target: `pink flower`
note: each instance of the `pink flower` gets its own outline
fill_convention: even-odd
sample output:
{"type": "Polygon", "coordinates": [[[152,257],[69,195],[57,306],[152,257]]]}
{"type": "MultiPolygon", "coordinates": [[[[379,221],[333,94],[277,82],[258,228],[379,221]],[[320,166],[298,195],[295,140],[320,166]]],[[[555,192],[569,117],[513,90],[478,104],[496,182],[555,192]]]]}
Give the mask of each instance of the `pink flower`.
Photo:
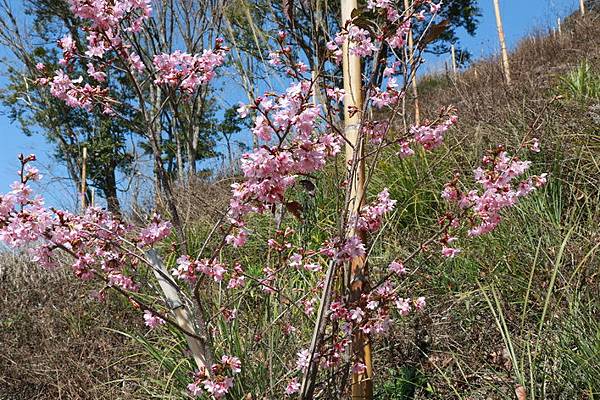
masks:
{"type": "Polygon", "coordinates": [[[378,49],[372,42],[370,35],[368,31],[359,27],[355,25],[350,25],[348,32],[348,37],[351,42],[350,51],[351,54],[361,57],[367,57],[372,55],[378,49]]]}
{"type": "Polygon", "coordinates": [[[241,361],[236,357],[235,356],[223,355],[221,359],[221,364],[226,367],[227,367],[231,370],[233,374],[236,374],[241,372],[241,361]]]}
{"type": "Polygon", "coordinates": [[[350,319],[355,321],[358,323],[360,323],[365,315],[364,311],[360,308],[357,307],[357,308],[350,310],[350,319]]]}
{"type": "Polygon", "coordinates": [[[399,298],[395,303],[396,307],[400,313],[401,316],[405,316],[409,314],[411,310],[410,299],[406,298],[407,299],[399,298]]]}
{"type": "Polygon", "coordinates": [[[300,388],[300,383],[299,383],[297,378],[292,378],[288,383],[285,390],[285,394],[289,396],[299,392],[300,388]]]}
{"type": "Polygon", "coordinates": [[[159,215],[155,214],[152,219],[152,222],[145,228],[140,232],[139,239],[142,245],[150,246],[163,239],[168,236],[171,232],[172,226],[170,222],[166,221],[162,221],[159,215]]]}
{"type": "Polygon", "coordinates": [[[188,255],[181,255],[176,261],[177,267],[172,270],[172,275],[176,277],[187,281],[193,283],[196,279],[197,266],[196,262],[191,261],[188,255]]]}
{"type": "Polygon", "coordinates": [[[311,272],[318,272],[322,270],[322,268],[320,264],[316,263],[306,263],[308,264],[304,264],[304,269],[311,272]]]}
{"type": "Polygon", "coordinates": [[[453,248],[445,246],[442,249],[442,254],[444,257],[453,258],[462,250],[454,248],[453,248]]]}
{"type": "Polygon", "coordinates": [[[91,77],[99,82],[102,82],[106,80],[106,75],[105,73],[100,71],[96,71],[94,66],[92,63],[88,63],[87,66],[88,67],[87,71],[88,73],[91,77]]]}
{"type": "Polygon", "coordinates": [[[424,309],[426,305],[425,297],[418,297],[415,301],[415,308],[420,311],[424,309]]]}
{"type": "Polygon", "coordinates": [[[344,89],[340,89],[336,87],[334,88],[327,88],[326,91],[327,96],[337,102],[341,102],[343,99],[345,95],[345,93],[344,89]]]}
{"type": "Polygon", "coordinates": [[[311,315],[313,314],[315,310],[314,306],[317,300],[315,299],[317,298],[312,298],[314,299],[302,300],[302,304],[304,308],[304,313],[307,315],[311,315]]]}
{"type": "Polygon", "coordinates": [[[401,262],[393,261],[393,262],[389,264],[388,269],[391,270],[389,271],[398,275],[402,275],[406,273],[406,269],[402,263],[401,262]]]}
{"type": "Polygon", "coordinates": [[[225,396],[233,386],[233,378],[229,377],[225,377],[221,379],[215,380],[207,379],[203,381],[204,389],[216,399],[219,399],[225,396]]]}
{"type": "Polygon", "coordinates": [[[538,138],[533,138],[532,141],[531,147],[531,151],[538,153],[541,151],[540,147],[540,143],[538,138]]]}
{"type": "Polygon", "coordinates": [[[244,286],[245,282],[245,278],[243,275],[244,271],[242,269],[239,265],[235,265],[237,266],[234,266],[234,271],[231,275],[231,277],[228,283],[227,288],[230,289],[240,288],[244,286]]]}
{"type": "Polygon", "coordinates": [[[239,107],[236,110],[240,118],[245,118],[249,115],[249,111],[250,109],[248,105],[245,105],[240,103],[239,107]]]}
{"type": "Polygon", "coordinates": [[[336,255],[337,260],[341,262],[352,260],[354,258],[363,256],[365,253],[365,247],[361,240],[358,236],[354,236],[346,239],[342,248],[336,255]]]}
{"type": "Polygon", "coordinates": [[[358,374],[363,374],[367,371],[367,367],[364,363],[360,362],[356,362],[353,364],[352,371],[353,373],[358,374]]]}
{"type": "Polygon", "coordinates": [[[145,310],[143,315],[145,322],[146,325],[151,328],[154,328],[165,323],[165,321],[159,317],[154,315],[151,311],[147,310],[145,310]]]}
{"type": "Polygon", "coordinates": [[[400,149],[398,153],[397,153],[400,158],[406,158],[415,154],[414,150],[410,148],[410,143],[407,141],[402,141],[400,144],[400,149]]]}
{"type": "Polygon", "coordinates": [[[296,364],[297,368],[305,372],[309,365],[310,353],[311,352],[307,349],[303,349],[297,353],[297,359],[296,364]]]}
{"type": "Polygon", "coordinates": [[[191,395],[195,397],[200,396],[203,392],[203,390],[200,385],[199,385],[195,383],[191,383],[189,384],[188,384],[187,388],[191,395]]]}
{"type": "Polygon", "coordinates": [[[32,255],[32,262],[33,262],[45,268],[50,269],[54,269],[58,267],[58,264],[53,260],[52,255],[52,251],[45,245],[41,245],[43,246],[38,246],[29,250],[32,255]]]}
{"type": "Polygon", "coordinates": [[[27,181],[38,181],[42,179],[43,177],[40,173],[38,169],[34,167],[29,164],[28,163],[25,167],[24,172],[25,170],[25,175],[24,179],[27,181]]]}
{"type": "Polygon", "coordinates": [[[357,224],[358,229],[369,232],[375,232],[381,227],[384,215],[392,211],[394,208],[397,201],[390,198],[389,192],[387,188],[384,188],[382,192],[379,193],[376,202],[366,206],[361,209],[357,224]]]}
{"type": "Polygon", "coordinates": [[[288,262],[289,266],[293,268],[298,268],[302,266],[303,264],[301,255],[297,253],[295,253],[291,255],[288,262]]]}
{"type": "Polygon", "coordinates": [[[237,234],[238,235],[229,235],[225,238],[226,242],[227,243],[232,245],[235,247],[243,247],[247,241],[248,235],[247,231],[243,229],[240,229],[237,234]]]}
{"type": "Polygon", "coordinates": [[[410,131],[414,136],[415,141],[421,144],[425,150],[432,150],[439,146],[443,141],[443,136],[450,127],[456,123],[457,119],[455,116],[451,116],[443,123],[436,125],[432,125],[412,126],[410,131]]]}

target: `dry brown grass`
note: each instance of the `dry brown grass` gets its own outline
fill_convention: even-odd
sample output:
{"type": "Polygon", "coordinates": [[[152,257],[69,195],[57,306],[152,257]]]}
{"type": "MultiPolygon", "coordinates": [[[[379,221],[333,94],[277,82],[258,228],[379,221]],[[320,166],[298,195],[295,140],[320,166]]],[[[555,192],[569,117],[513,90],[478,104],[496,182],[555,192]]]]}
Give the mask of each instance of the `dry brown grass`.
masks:
{"type": "Polygon", "coordinates": [[[101,305],[91,294],[92,286],[79,281],[66,270],[47,271],[27,261],[24,256],[5,253],[0,257],[0,400],[38,399],[131,399],[144,398],[137,382],[124,382],[110,383],[144,369],[145,360],[135,354],[141,350],[135,344],[118,334],[110,332],[103,328],[138,330],[142,327],[140,316],[132,312],[120,301],[112,299],[101,305]]]}

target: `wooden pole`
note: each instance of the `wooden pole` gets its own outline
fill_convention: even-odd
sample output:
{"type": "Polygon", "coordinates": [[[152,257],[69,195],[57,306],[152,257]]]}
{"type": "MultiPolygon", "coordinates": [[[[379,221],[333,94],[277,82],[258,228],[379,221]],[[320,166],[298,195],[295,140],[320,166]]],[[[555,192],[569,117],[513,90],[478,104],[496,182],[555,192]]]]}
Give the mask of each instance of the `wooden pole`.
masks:
{"type": "MultiPolygon", "coordinates": [[[[419,104],[417,82],[417,78],[415,74],[412,74],[411,80],[412,92],[414,99],[415,125],[420,125],[420,109],[419,104]]],[[[414,58],[414,42],[412,28],[408,30],[408,43],[409,65],[413,66],[414,58]]],[[[412,7],[408,0],[404,0],[404,5],[407,15],[412,15],[412,7]]]]}
{"type": "MultiPolygon", "coordinates": [[[[344,132],[346,140],[346,162],[349,172],[350,194],[348,198],[347,210],[348,220],[351,221],[358,213],[364,200],[365,180],[365,170],[363,141],[360,136],[360,127],[362,107],[362,88],[361,61],[360,57],[350,54],[349,50],[352,45],[346,37],[343,46],[343,75],[345,95],[344,100],[344,132]]],[[[352,350],[360,362],[366,365],[366,372],[352,373],[352,400],[371,400],[373,396],[371,347],[368,337],[361,332],[353,334],[352,350]]],[[[363,256],[352,259],[349,266],[349,282],[346,282],[352,300],[358,299],[368,286],[367,277],[366,260],[363,256]]],[[[350,13],[357,8],[357,0],[341,0],[341,17],[343,25],[352,18],[350,13]]],[[[364,237],[354,229],[355,224],[350,224],[346,237],[358,236],[364,241],[364,237]]]]}
{"type": "Polygon", "coordinates": [[[507,84],[511,85],[511,80],[509,62],[506,45],[501,16],[500,13],[499,0],[493,0],[495,14],[498,33],[501,49],[501,54],[505,77],[507,84]]]}
{"type": "Polygon", "coordinates": [[[453,74],[456,75],[457,71],[456,57],[454,45],[451,45],[451,54],[452,62],[453,74]]]}
{"type": "Polygon", "coordinates": [[[561,35],[562,33],[561,24],[561,20],[559,17],[557,20],[557,24],[558,34],[561,35]]]}
{"type": "Polygon", "coordinates": [[[585,15],[585,7],[584,0],[579,0],[580,7],[580,11],[582,16],[585,15]]]}
{"type": "Polygon", "coordinates": [[[82,210],[85,210],[86,206],[86,175],[87,153],[87,148],[85,145],[83,148],[81,174],[81,206],[82,210]]]}

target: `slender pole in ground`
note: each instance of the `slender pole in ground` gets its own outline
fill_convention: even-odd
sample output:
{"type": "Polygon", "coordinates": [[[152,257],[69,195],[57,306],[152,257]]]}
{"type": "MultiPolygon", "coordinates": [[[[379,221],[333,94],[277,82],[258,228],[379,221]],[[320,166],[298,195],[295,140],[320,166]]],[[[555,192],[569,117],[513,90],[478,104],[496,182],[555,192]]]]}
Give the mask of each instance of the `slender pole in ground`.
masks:
{"type": "MultiPolygon", "coordinates": [[[[412,92],[414,99],[415,123],[416,125],[420,125],[420,109],[419,104],[417,82],[417,78],[415,74],[412,74],[411,81],[412,88],[412,92]]],[[[414,46],[414,41],[413,37],[412,26],[408,32],[408,47],[409,65],[413,66],[414,46]]],[[[404,0],[404,4],[405,10],[406,15],[412,15],[412,6],[413,5],[409,4],[409,0],[404,0]]]]}
{"type": "Polygon", "coordinates": [[[453,74],[456,75],[457,73],[457,67],[456,58],[455,49],[454,45],[451,45],[451,54],[452,62],[453,74]]]}
{"type": "Polygon", "coordinates": [[[584,0],[579,0],[580,7],[580,11],[582,16],[585,15],[585,7],[584,0]]]}
{"type": "Polygon", "coordinates": [[[499,0],[493,0],[494,7],[497,27],[498,33],[501,49],[502,60],[504,71],[505,77],[507,84],[511,83],[510,69],[508,56],[505,39],[501,16],[500,13],[499,0]]]}
{"type": "Polygon", "coordinates": [[[87,147],[85,146],[84,145],[82,155],[81,178],[81,209],[85,211],[86,205],[86,190],[87,192],[86,183],[86,175],[87,153],[87,147]]]}
{"type": "MultiPolygon", "coordinates": [[[[346,140],[346,162],[349,173],[350,195],[348,199],[347,212],[349,222],[359,212],[364,198],[365,182],[364,144],[360,134],[360,128],[362,105],[362,87],[361,62],[360,57],[350,54],[349,49],[353,44],[346,38],[343,45],[343,77],[345,94],[344,99],[344,132],[346,140]]],[[[357,355],[360,362],[366,365],[366,371],[361,373],[353,372],[352,379],[352,400],[371,400],[373,395],[371,350],[369,338],[360,331],[353,336],[353,354],[357,355]]],[[[364,256],[354,258],[350,263],[350,282],[347,282],[351,300],[360,298],[360,294],[367,289],[367,279],[368,273],[364,256]]],[[[351,19],[352,11],[357,8],[357,0],[341,0],[341,12],[342,26],[351,19]]],[[[346,236],[351,237],[362,234],[354,229],[354,224],[351,224],[346,236]]],[[[364,241],[365,237],[360,237],[364,241]]]]}
{"type": "Polygon", "coordinates": [[[557,20],[557,24],[558,34],[560,35],[562,34],[561,25],[561,20],[559,17],[557,20]]]}

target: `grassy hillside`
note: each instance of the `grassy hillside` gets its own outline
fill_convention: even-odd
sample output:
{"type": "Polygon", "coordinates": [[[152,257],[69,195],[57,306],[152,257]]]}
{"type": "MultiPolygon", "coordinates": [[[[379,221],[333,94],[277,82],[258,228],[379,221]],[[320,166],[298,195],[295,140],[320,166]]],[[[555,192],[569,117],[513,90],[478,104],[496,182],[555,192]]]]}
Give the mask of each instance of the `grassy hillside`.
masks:
{"type": "MultiPolygon", "coordinates": [[[[543,151],[533,156],[534,172],[549,172],[549,185],[510,212],[500,227],[487,237],[460,242],[463,252],[451,262],[431,255],[418,258],[403,286],[414,295],[427,295],[429,312],[407,319],[374,346],[378,399],[514,399],[523,390],[529,399],[600,399],[600,27],[600,16],[591,13],[584,18],[573,17],[565,21],[562,37],[540,35],[524,40],[511,57],[513,85],[504,84],[498,60],[483,60],[457,76],[428,76],[419,83],[421,107],[432,118],[440,108],[455,105],[460,119],[444,147],[429,156],[403,160],[392,154],[384,154],[370,189],[374,193],[387,186],[398,204],[385,235],[377,237],[372,252],[372,263],[384,265],[397,256],[408,254],[430,234],[444,207],[439,195],[444,183],[457,171],[468,177],[485,150],[500,143],[514,149],[525,135],[539,137],[543,151]]],[[[145,334],[140,317],[119,300],[110,300],[108,309],[90,300],[85,308],[74,308],[71,299],[89,296],[90,287],[62,273],[46,274],[17,260],[1,269],[0,343],[5,350],[0,357],[0,399],[39,398],[181,398],[190,365],[178,363],[182,338],[165,329],[145,334]],[[25,268],[30,274],[15,274],[25,268]],[[114,331],[129,331],[129,337],[114,331]]],[[[216,183],[199,182],[183,191],[178,204],[190,232],[192,253],[197,250],[227,200],[229,176],[216,183]]],[[[241,307],[267,310],[265,320],[252,320],[252,313],[240,320],[238,328],[216,323],[216,331],[239,338],[237,355],[255,345],[243,373],[246,386],[239,391],[266,388],[267,379],[259,344],[251,344],[256,333],[272,323],[273,305],[248,298],[241,307]]],[[[335,229],[335,204],[339,195],[335,170],[322,175],[315,197],[303,198],[305,214],[297,233],[304,242],[319,242],[327,236],[326,228],[335,229]]],[[[273,333],[263,341],[266,350],[277,349],[279,357],[294,357],[294,349],[285,337],[273,333]]],[[[248,269],[260,270],[264,248],[250,244],[245,254],[248,269]]],[[[266,219],[256,218],[253,227],[259,234],[274,229],[266,219]]],[[[289,284],[302,291],[301,280],[289,284]]]]}

